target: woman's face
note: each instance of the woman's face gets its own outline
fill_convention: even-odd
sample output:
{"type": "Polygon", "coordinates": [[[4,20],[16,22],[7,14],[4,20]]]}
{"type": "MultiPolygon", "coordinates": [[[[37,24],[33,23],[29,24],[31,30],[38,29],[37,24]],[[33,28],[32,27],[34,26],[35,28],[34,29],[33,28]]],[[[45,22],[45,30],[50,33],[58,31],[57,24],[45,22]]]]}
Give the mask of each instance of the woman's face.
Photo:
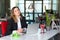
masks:
{"type": "Polygon", "coordinates": [[[17,8],[15,8],[14,11],[14,15],[16,16],[20,16],[20,10],[17,8]]]}

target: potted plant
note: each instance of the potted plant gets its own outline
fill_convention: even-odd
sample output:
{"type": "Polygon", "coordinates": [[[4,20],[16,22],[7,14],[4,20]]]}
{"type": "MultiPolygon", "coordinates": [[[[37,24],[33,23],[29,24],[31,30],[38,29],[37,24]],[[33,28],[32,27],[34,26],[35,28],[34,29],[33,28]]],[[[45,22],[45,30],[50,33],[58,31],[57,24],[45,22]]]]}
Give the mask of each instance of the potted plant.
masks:
{"type": "Polygon", "coordinates": [[[51,28],[51,24],[50,26],[52,19],[55,20],[56,16],[55,18],[55,14],[48,14],[46,11],[46,26],[47,30],[50,30],[51,28]]]}
{"type": "Polygon", "coordinates": [[[50,30],[50,28],[51,18],[47,12],[46,13],[46,29],[49,30],[50,30]]]}
{"type": "Polygon", "coordinates": [[[54,14],[52,14],[51,17],[51,21],[52,21],[51,26],[52,30],[55,26],[56,27],[55,21],[54,21],[56,18],[54,14]]]}

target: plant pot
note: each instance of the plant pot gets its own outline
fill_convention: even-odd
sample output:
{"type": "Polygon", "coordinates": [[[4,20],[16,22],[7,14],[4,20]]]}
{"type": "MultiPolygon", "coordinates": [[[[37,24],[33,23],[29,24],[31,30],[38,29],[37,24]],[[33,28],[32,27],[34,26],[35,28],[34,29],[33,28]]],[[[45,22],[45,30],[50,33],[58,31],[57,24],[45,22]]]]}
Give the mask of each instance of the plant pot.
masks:
{"type": "Polygon", "coordinates": [[[46,26],[46,30],[49,31],[51,31],[49,30],[51,29],[49,25],[47,28],[46,26]]]}

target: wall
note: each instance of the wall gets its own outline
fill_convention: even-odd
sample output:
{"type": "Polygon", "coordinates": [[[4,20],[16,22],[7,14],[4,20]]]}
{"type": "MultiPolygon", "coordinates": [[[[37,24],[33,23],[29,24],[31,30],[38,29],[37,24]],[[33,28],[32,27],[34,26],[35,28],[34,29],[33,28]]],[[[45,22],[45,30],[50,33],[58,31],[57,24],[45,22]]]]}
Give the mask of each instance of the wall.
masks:
{"type": "Polygon", "coordinates": [[[60,0],[58,0],[58,8],[59,18],[60,16],[60,0]]]}
{"type": "Polygon", "coordinates": [[[3,17],[7,16],[6,15],[6,13],[8,9],[10,4],[8,3],[11,1],[7,0],[0,0],[0,18],[3,17]]]}
{"type": "Polygon", "coordinates": [[[7,13],[9,16],[10,12],[10,0],[5,0],[5,15],[7,13]]]}
{"type": "Polygon", "coordinates": [[[5,2],[4,1],[6,0],[0,0],[0,17],[5,16],[5,2]]]}

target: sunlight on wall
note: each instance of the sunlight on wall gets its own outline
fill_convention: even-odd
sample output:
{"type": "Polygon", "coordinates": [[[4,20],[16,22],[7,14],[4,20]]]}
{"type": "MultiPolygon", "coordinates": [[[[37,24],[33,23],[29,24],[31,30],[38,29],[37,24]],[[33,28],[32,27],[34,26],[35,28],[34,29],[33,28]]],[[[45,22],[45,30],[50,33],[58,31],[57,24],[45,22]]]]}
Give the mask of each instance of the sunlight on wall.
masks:
{"type": "Polygon", "coordinates": [[[18,0],[10,0],[10,9],[12,9],[12,7],[17,6],[17,4],[18,0]]]}

